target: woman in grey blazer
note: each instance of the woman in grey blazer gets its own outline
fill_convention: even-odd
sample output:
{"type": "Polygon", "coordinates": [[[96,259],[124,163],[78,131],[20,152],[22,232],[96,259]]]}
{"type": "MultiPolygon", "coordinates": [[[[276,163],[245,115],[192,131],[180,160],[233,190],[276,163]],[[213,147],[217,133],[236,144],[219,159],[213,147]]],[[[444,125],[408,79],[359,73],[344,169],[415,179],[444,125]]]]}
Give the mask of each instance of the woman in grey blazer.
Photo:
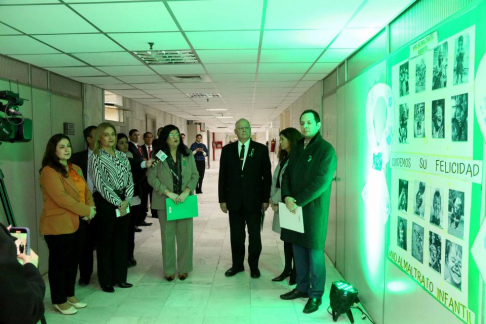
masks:
{"type": "Polygon", "coordinates": [[[181,141],[179,129],[173,125],[166,125],[161,132],[155,154],[162,151],[167,157],[160,162],[154,167],[149,169],[147,173],[148,182],[153,188],[155,194],[152,201],[153,209],[158,209],[161,232],[164,275],[166,280],[171,281],[175,278],[176,268],[176,255],[178,275],[180,280],[185,280],[193,269],[193,218],[167,221],[166,204],[167,197],[177,204],[183,203],[189,195],[193,195],[199,176],[193,155],[181,141]],[[176,241],[177,243],[177,255],[176,252],[176,241]]]}
{"type": "MultiPolygon", "coordinates": [[[[278,203],[282,201],[280,185],[282,180],[282,177],[288,164],[288,159],[291,149],[296,145],[298,140],[303,136],[296,128],[289,127],[280,132],[279,147],[278,157],[279,159],[279,163],[276,168],[273,177],[269,203],[274,211],[274,215],[272,227],[273,231],[280,234],[281,231],[279,219],[278,203]]],[[[295,267],[292,267],[293,253],[292,244],[284,241],[285,267],[282,273],[271,281],[282,281],[290,276],[289,284],[292,285],[296,283],[296,276],[295,267]]]]}

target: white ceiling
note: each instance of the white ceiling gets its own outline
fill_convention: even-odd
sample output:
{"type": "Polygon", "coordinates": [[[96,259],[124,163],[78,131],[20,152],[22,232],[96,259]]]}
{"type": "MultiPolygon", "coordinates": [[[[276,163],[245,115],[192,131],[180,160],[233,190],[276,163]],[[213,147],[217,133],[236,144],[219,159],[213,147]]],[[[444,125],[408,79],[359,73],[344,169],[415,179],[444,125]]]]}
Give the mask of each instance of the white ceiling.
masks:
{"type": "Polygon", "coordinates": [[[234,123],[238,118],[247,117],[254,125],[267,125],[308,89],[334,69],[340,63],[415,1],[412,0],[177,0],[0,0],[0,54],[41,67],[81,82],[92,84],[123,96],[183,118],[202,121],[216,128],[234,123]],[[155,50],[194,50],[202,63],[187,65],[146,65],[130,52],[150,49],[148,43],[153,41],[155,50]],[[167,82],[161,75],[194,75],[207,75],[209,82],[167,82]],[[223,98],[189,98],[186,93],[220,93],[223,98]],[[228,109],[225,111],[206,111],[212,108],[228,109]],[[226,119],[215,118],[223,115],[234,117],[226,119]]]}

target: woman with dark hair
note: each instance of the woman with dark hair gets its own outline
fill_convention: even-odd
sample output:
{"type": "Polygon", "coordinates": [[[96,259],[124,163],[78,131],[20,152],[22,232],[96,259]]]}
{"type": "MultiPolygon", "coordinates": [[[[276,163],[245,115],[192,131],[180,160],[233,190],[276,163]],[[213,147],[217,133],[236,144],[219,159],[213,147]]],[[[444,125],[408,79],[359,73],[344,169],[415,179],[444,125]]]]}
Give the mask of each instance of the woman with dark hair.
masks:
{"type": "MultiPolygon", "coordinates": [[[[301,132],[294,128],[290,127],[280,131],[279,148],[278,154],[279,162],[276,168],[273,177],[269,203],[274,211],[274,215],[272,227],[273,231],[280,234],[281,231],[279,219],[278,203],[282,202],[281,191],[281,183],[283,174],[288,164],[288,159],[291,149],[297,145],[298,140],[302,138],[301,132]]],[[[293,253],[292,244],[284,241],[285,265],[283,272],[277,277],[272,279],[272,281],[282,281],[290,276],[289,284],[292,285],[296,284],[296,274],[295,267],[292,267],[293,253]]]]}
{"type": "Polygon", "coordinates": [[[130,206],[129,224],[128,247],[127,253],[129,267],[136,266],[137,263],[134,257],[135,240],[136,222],[141,202],[139,195],[140,195],[140,185],[142,180],[145,175],[141,169],[150,168],[154,160],[150,159],[146,161],[143,159],[135,159],[128,148],[128,137],[122,133],[117,133],[117,144],[116,146],[118,150],[126,154],[130,163],[134,186],[134,192],[130,206]]]}
{"type": "Polygon", "coordinates": [[[87,221],[94,217],[96,213],[92,196],[80,168],[70,162],[72,151],[69,137],[62,134],[56,134],[51,137],[47,144],[40,171],[40,183],[43,195],[44,204],[40,222],[40,231],[44,235],[49,251],[49,269],[48,273],[51,295],[51,300],[57,310],[66,315],[76,314],[78,308],[83,308],[88,305],[79,301],[75,296],[75,282],[79,260],[82,250],[82,240],[87,221]]]}
{"type": "Polygon", "coordinates": [[[173,125],[167,125],[162,130],[155,153],[162,151],[166,157],[155,167],[148,170],[147,175],[148,182],[153,188],[154,195],[153,200],[153,208],[158,210],[161,233],[164,276],[167,281],[171,281],[175,278],[176,266],[176,248],[175,244],[177,241],[177,267],[179,280],[185,280],[193,269],[193,218],[167,221],[166,204],[166,198],[173,200],[176,204],[183,203],[189,195],[193,195],[198,181],[199,176],[193,154],[181,141],[179,129],[173,125]]]}
{"type": "Polygon", "coordinates": [[[97,240],[97,258],[99,282],[103,292],[114,293],[113,285],[117,284],[121,288],[129,288],[134,286],[126,282],[128,262],[127,255],[129,224],[129,217],[125,217],[130,211],[128,205],[133,195],[134,187],[130,164],[125,153],[116,150],[117,139],[115,127],[111,124],[106,122],[98,125],[94,138],[95,144],[93,152],[88,162],[90,177],[94,185],[94,198],[97,208],[98,231],[97,240]]]}

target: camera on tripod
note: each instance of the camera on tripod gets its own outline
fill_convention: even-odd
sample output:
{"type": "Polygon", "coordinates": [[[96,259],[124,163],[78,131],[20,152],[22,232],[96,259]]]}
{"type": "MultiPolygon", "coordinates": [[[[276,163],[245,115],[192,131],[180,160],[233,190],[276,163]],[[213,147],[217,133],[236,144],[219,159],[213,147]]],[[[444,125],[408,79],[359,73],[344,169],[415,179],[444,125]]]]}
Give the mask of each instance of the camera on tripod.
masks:
{"type": "Polygon", "coordinates": [[[18,94],[11,91],[0,91],[0,144],[3,142],[29,142],[32,138],[32,120],[23,117],[21,112],[19,112],[19,107],[23,105],[24,99],[20,98],[18,94]],[[2,103],[1,100],[6,101],[6,104],[2,103]]]}

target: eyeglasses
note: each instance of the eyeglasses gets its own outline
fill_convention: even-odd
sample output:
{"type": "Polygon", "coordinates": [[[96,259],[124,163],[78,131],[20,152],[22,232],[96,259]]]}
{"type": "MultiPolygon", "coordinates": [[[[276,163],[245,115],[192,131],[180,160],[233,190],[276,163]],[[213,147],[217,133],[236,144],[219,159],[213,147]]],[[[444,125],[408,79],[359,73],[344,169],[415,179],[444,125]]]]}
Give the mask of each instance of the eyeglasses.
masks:
{"type": "Polygon", "coordinates": [[[241,127],[237,128],[236,129],[240,131],[246,130],[250,130],[250,127],[246,126],[245,127],[241,127]]]}
{"type": "Polygon", "coordinates": [[[181,135],[178,133],[169,133],[169,137],[173,138],[174,137],[178,137],[181,135]]]}

